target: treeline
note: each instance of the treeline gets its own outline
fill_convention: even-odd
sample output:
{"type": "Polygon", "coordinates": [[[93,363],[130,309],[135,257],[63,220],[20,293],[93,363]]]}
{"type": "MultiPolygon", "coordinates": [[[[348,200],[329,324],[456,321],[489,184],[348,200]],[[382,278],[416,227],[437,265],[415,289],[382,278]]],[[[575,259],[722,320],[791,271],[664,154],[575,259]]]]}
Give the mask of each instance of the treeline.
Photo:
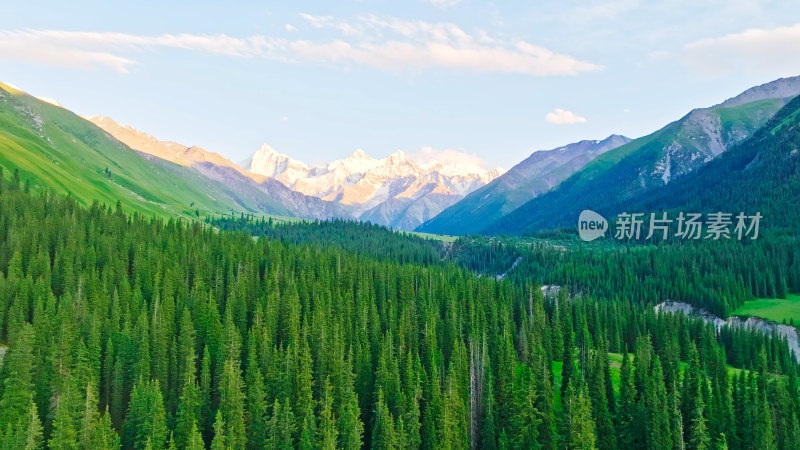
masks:
{"type": "Polygon", "coordinates": [[[278,224],[266,219],[243,216],[237,219],[215,219],[209,223],[226,230],[241,230],[251,235],[298,244],[307,244],[341,250],[379,260],[426,265],[456,264],[477,274],[492,276],[505,273],[520,259],[519,263],[506,275],[518,286],[535,283],[565,286],[572,291],[602,299],[623,299],[652,304],[668,300],[687,302],[724,318],[748,300],[755,298],[785,298],[788,293],[800,292],[800,240],[790,234],[767,231],[756,240],[742,242],[725,240],[674,241],[656,245],[644,245],[635,242],[599,241],[588,243],[578,242],[576,236],[563,233],[541,233],[532,238],[471,236],[460,238],[451,245],[394,231],[379,226],[348,221],[301,222],[278,224]]]}
{"type": "Polygon", "coordinates": [[[296,244],[308,244],[329,247],[353,253],[363,254],[374,259],[425,265],[440,263],[445,250],[442,242],[431,239],[426,239],[407,232],[397,232],[384,227],[367,223],[336,219],[312,221],[277,222],[269,218],[240,214],[239,217],[220,216],[207,218],[206,222],[222,230],[235,231],[242,231],[253,236],[262,236],[272,240],[280,240],[296,244]]]}
{"type": "Polygon", "coordinates": [[[669,300],[689,303],[725,318],[747,300],[755,298],[785,298],[787,293],[800,292],[800,240],[793,236],[769,234],[747,244],[725,241],[705,241],[656,245],[611,244],[586,248],[568,244],[562,245],[559,240],[530,240],[526,242],[516,238],[463,238],[456,242],[453,252],[464,266],[474,270],[497,270],[500,274],[521,256],[521,262],[507,275],[519,285],[534,280],[539,283],[564,286],[573,291],[604,299],[625,299],[637,302],[653,304],[669,300]]]}
{"type": "Polygon", "coordinates": [[[639,302],[569,298],[565,289],[557,299],[545,299],[537,287],[478,277],[453,265],[401,264],[327,248],[263,239],[255,241],[247,234],[219,232],[203,224],[128,216],[119,208],[81,207],[72,199],[26,193],[17,183],[0,182],[0,339],[9,346],[0,366],[0,448],[240,449],[245,448],[604,448],[796,448],[800,432],[797,366],[780,338],[740,332],[722,340],[710,326],[675,315],[659,315],[639,302]],[[610,353],[623,353],[619,381],[613,378],[610,353]],[[734,360],[747,370],[733,378],[726,365],[734,360]]]}

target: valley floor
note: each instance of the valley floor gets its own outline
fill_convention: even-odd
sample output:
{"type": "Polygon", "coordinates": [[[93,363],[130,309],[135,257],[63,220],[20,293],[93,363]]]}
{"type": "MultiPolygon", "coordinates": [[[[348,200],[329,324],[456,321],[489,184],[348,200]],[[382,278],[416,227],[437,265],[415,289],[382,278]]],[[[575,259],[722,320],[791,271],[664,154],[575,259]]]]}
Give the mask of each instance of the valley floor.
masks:
{"type": "Polygon", "coordinates": [[[787,294],[786,299],[773,298],[775,299],[758,299],[747,302],[733,312],[733,315],[748,316],[754,316],[759,317],[779,323],[793,324],[800,325],[800,294],[787,294]]]}

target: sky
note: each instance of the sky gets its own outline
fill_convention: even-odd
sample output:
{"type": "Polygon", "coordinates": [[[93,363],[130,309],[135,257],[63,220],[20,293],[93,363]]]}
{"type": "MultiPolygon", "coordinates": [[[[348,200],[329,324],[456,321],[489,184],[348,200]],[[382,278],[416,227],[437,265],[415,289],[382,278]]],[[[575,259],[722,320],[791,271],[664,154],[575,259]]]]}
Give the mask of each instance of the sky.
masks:
{"type": "Polygon", "coordinates": [[[696,108],[716,104],[750,87],[785,76],[800,75],[800,2],[780,0],[571,0],[548,1],[413,0],[395,1],[360,0],[269,2],[253,1],[123,2],[77,1],[6,2],[0,16],[0,78],[34,95],[54,98],[73,112],[86,115],[103,114],[161,139],[205,147],[239,163],[265,143],[281,152],[311,164],[338,159],[360,149],[377,158],[401,150],[415,154],[449,157],[462,153],[486,166],[509,168],[534,152],[585,139],[601,139],[613,133],[635,138],[648,134],[696,108]]]}

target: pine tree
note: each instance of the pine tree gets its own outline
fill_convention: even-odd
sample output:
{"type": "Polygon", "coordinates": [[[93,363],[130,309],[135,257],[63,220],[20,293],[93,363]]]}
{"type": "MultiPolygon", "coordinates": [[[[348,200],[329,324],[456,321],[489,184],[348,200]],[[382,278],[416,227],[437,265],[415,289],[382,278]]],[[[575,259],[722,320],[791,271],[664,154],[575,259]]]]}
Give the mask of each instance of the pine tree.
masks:
{"type": "Polygon", "coordinates": [[[223,422],[225,426],[223,430],[225,437],[224,441],[227,446],[234,448],[245,448],[246,444],[245,413],[244,396],[240,371],[235,360],[229,359],[225,364],[220,383],[220,405],[219,410],[222,414],[223,422]]]}
{"type": "Polygon", "coordinates": [[[497,437],[496,426],[497,414],[494,395],[494,381],[490,365],[487,365],[487,373],[485,378],[484,397],[483,406],[484,406],[482,427],[481,428],[481,439],[480,444],[481,448],[488,450],[493,450],[497,448],[497,437]]]}
{"type": "Polygon", "coordinates": [[[101,416],[99,421],[96,426],[95,432],[93,437],[92,446],[93,449],[116,449],[120,448],[120,439],[113,427],[109,413],[107,409],[106,412],[101,416]]]}
{"type": "Polygon", "coordinates": [[[373,426],[371,442],[371,447],[375,449],[386,450],[395,448],[395,430],[394,421],[388,408],[384,400],[383,392],[379,389],[375,410],[375,422],[373,426]]]}
{"type": "Polygon", "coordinates": [[[648,430],[647,443],[649,448],[654,449],[663,449],[670,448],[674,441],[671,436],[671,430],[669,418],[669,412],[667,396],[660,358],[656,355],[652,360],[650,373],[646,383],[645,398],[644,402],[648,413],[648,430]]]}
{"type": "Polygon", "coordinates": [[[216,415],[213,428],[214,428],[214,436],[212,440],[211,446],[211,450],[225,450],[228,448],[235,448],[229,445],[226,441],[227,435],[226,430],[226,426],[222,411],[220,409],[216,415]]]}
{"type": "Polygon", "coordinates": [[[76,408],[76,396],[73,392],[72,382],[67,382],[65,385],[65,390],[58,400],[54,419],[53,419],[51,436],[48,444],[51,449],[74,449],[79,447],[78,432],[75,422],[74,412],[76,408]]]}
{"type": "Polygon", "coordinates": [[[339,443],[342,448],[351,450],[360,449],[362,445],[362,439],[364,431],[364,426],[360,418],[360,412],[357,395],[353,390],[351,375],[348,372],[346,379],[342,395],[343,400],[339,408],[338,421],[337,425],[338,429],[339,443]]]}
{"type": "Polygon", "coordinates": [[[337,448],[337,444],[338,432],[337,425],[333,416],[333,408],[332,388],[328,379],[326,379],[324,384],[323,395],[321,405],[320,417],[319,418],[320,422],[317,431],[316,441],[321,449],[326,450],[333,450],[337,448]]]}
{"type": "MultiPolygon", "coordinates": [[[[176,415],[176,423],[174,437],[177,446],[180,448],[187,446],[190,438],[192,429],[197,430],[197,425],[200,421],[201,417],[201,401],[199,389],[196,383],[196,378],[193,370],[185,370],[184,377],[183,386],[176,415]]],[[[193,349],[191,355],[191,360],[194,359],[193,349]]]]}
{"type": "Polygon", "coordinates": [[[98,410],[91,383],[88,383],[85,390],[83,411],[80,423],[79,442],[81,442],[83,448],[89,449],[94,447],[95,436],[98,434],[99,430],[100,415],[98,410]]]}
{"type": "Polygon", "coordinates": [[[300,339],[300,349],[298,357],[299,362],[298,373],[296,380],[297,384],[297,395],[295,408],[296,416],[301,420],[300,438],[297,446],[302,449],[310,449],[314,447],[316,430],[315,409],[315,402],[313,396],[313,363],[307,338],[304,334],[300,339]]]}
{"type": "Polygon", "coordinates": [[[257,448],[263,443],[266,438],[266,417],[267,413],[266,408],[268,404],[264,390],[264,381],[257,357],[255,338],[252,330],[248,342],[248,355],[245,384],[247,391],[246,399],[247,401],[247,428],[248,432],[247,439],[248,445],[252,448],[257,448]]]}
{"type": "Polygon", "coordinates": [[[288,397],[282,405],[277,398],[273,406],[272,417],[268,423],[265,447],[269,449],[290,449],[294,448],[294,434],[296,429],[294,421],[294,417],[288,397]]]}
{"type": "Polygon", "coordinates": [[[538,426],[540,422],[539,414],[535,407],[536,399],[536,393],[534,388],[531,369],[527,366],[520,363],[515,370],[513,385],[513,401],[512,416],[510,420],[509,438],[514,442],[515,448],[527,448],[531,449],[539,447],[538,438],[538,426]]]}
{"type": "Polygon", "coordinates": [[[458,377],[458,373],[452,360],[451,365],[446,382],[444,401],[444,420],[442,424],[442,442],[457,448],[469,446],[469,435],[467,423],[468,411],[465,401],[468,397],[462,392],[462,386],[459,382],[458,377]]]}
{"type": "Polygon", "coordinates": [[[573,378],[568,387],[564,400],[564,409],[563,413],[564,427],[564,432],[562,435],[565,447],[571,449],[594,449],[596,446],[596,439],[594,422],[591,413],[591,403],[586,385],[575,378],[573,378]]]}
{"type": "Polygon", "coordinates": [[[204,436],[204,440],[209,441],[213,435],[211,431],[213,424],[211,419],[217,415],[214,409],[212,397],[212,385],[211,362],[210,349],[205,345],[201,365],[200,389],[201,407],[201,417],[204,421],[200,429],[204,436]]]}
{"type": "Polygon", "coordinates": [[[12,340],[7,354],[4,359],[2,367],[3,371],[7,375],[3,381],[2,394],[0,401],[0,424],[9,425],[23,421],[29,411],[31,395],[34,386],[33,381],[33,370],[34,366],[33,347],[34,331],[32,326],[26,323],[21,327],[12,340]]]}
{"type": "MultiPolygon", "coordinates": [[[[769,450],[777,448],[773,431],[773,424],[770,409],[766,397],[766,393],[760,393],[756,411],[755,424],[755,437],[754,447],[760,449],[769,450]]],[[[760,375],[759,378],[765,377],[760,375]]]]}
{"type": "Polygon", "coordinates": [[[205,450],[205,445],[203,441],[202,436],[199,431],[196,424],[195,422],[191,427],[185,450],[205,450]]]}
{"type": "Polygon", "coordinates": [[[598,440],[597,445],[599,449],[615,449],[617,446],[617,436],[608,406],[609,402],[606,396],[605,375],[607,368],[608,361],[604,356],[604,352],[597,351],[594,358],[591,373],[591,389],[589,391],[592,403],[592,413],[596,426],[598,440]]]}
{"type": "Polygon", "coordinates": [[[6,438],[14,442],[8,447],[28,450],[33,450],[42,448],[43,442],[43,431],[41,422],[39,418],[38,411],[34,402],[30,399],[28,411],[24,420],[18,422],[15,427],[11,427],[8,431],[14,430],[15,434],[6,438]]]}
{"type": "Polygon", "coordinates": [[[715,445],[715,449],[718,450],[728,450],[728,446],[727,439],[725,433],[721,433],[716,441],[715,445]]]}
{"type": "Polygon", "coordinates": [[[698,397],[694,403],[694,408],[691,412],[690,419],[690,426],[688,434],[689,440],[689,448],[692,450],[704,450],[710,447],[711,439],[708,433],[707,425],[707,421],[704,415],[705,406],[702,397],[698,397]]]}
{"type": "Polygon", "coordinates": [[[617,424],[616,428],[620,434],[620,448],[638,448],[643,443],[638,438],[641,431],[638,420],[637,394],[633,379],[629,355],[626,351],[623,355],[620,372],[620,399],[617,417],[617,424]]]}
{"type": "Polygon", "coordinates": [[[167,438],[166,415],[164,408],[163,397],[157,380],[147,382],[141,381],[135,385],[131,397],[128,415],[128,419],[123,428],[124,445],[143,450],[148,441],[153,448],[164,448],[167,438]]]}

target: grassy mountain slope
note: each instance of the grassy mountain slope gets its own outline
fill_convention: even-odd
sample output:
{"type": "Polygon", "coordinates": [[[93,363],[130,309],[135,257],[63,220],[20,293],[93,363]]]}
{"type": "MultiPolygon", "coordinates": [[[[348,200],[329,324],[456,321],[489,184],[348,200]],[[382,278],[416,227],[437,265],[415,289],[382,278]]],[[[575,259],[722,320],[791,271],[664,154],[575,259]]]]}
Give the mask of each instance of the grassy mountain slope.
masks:
{"type": "Polygon", "coordinates": [[[573,225],[582,209],[590,209],[603,213],[614,209],[614,205],[624,204],[646,193],[670,184],[703,166],[730,148],[749,138],[793,98],[782,95],[800,92],[800,77],[779,80],[748,90],[736,97],[714,107],[696,110],[650,135],[640,138],[597,157],[583,169],[564,181],[558,188],[527,203],[484,229],[486,234],[518,234],[573,225]],[[764,97],[770,95],[782,96],[777,98],[764,97]],[[785,88],[775,90],[776,84],[785,88]]]}
{"type": "Polygon", "coordinates": [[[278,214],[310,219],[353,218],[349,207],[333,202],[329,202],[313,196],[308,196],[292,190],[276,180],[265,176],[247,172],[223,156],[196,146],[191,146],[169,141],[161,141],[146,133],[118,123],[106,116],[91,116],[85,118],[107,132],[116,139],[142,154],[156,164],[168,166],[173,163],[190,169],[217,186],[234,202],[246,206],[249,210],[272,214],[278,214]]]}
{"type": "MultiPolygon", "coordinates": [[[[149,161],[96,126],[67,110],[39,100],[7,85],[0,84],[0,165],[9,172],[18,169],[23,179],[31,180],[35,185],[71,195],[86,205],[95,200],[113,206],[118,200],[131,211],[167,216],[178,215],[193,215],[197,209],[202,213],[257,211],[256,206],[236,199],[221,184],[209,179],[190,169],[173,163],[149,161]]],[[[289,213],[276,204],[269,212],[276,214],[289,213]]]]}
{"type": "Polygon", "coordinates": [[[762,227],[793,230],[800,228],[800,208],[796,205],[800,195],[800,95],[777,113],[767,124],[749,139],[703,167],[661,189],[639,196],[626,204],[618,203],[612,204],[607,212],[613,214],[623,209],[647,211],[678,209],[693,212],[712,212],[717,211],[753,214],[759,211],[763,216],[762,227]]]}

